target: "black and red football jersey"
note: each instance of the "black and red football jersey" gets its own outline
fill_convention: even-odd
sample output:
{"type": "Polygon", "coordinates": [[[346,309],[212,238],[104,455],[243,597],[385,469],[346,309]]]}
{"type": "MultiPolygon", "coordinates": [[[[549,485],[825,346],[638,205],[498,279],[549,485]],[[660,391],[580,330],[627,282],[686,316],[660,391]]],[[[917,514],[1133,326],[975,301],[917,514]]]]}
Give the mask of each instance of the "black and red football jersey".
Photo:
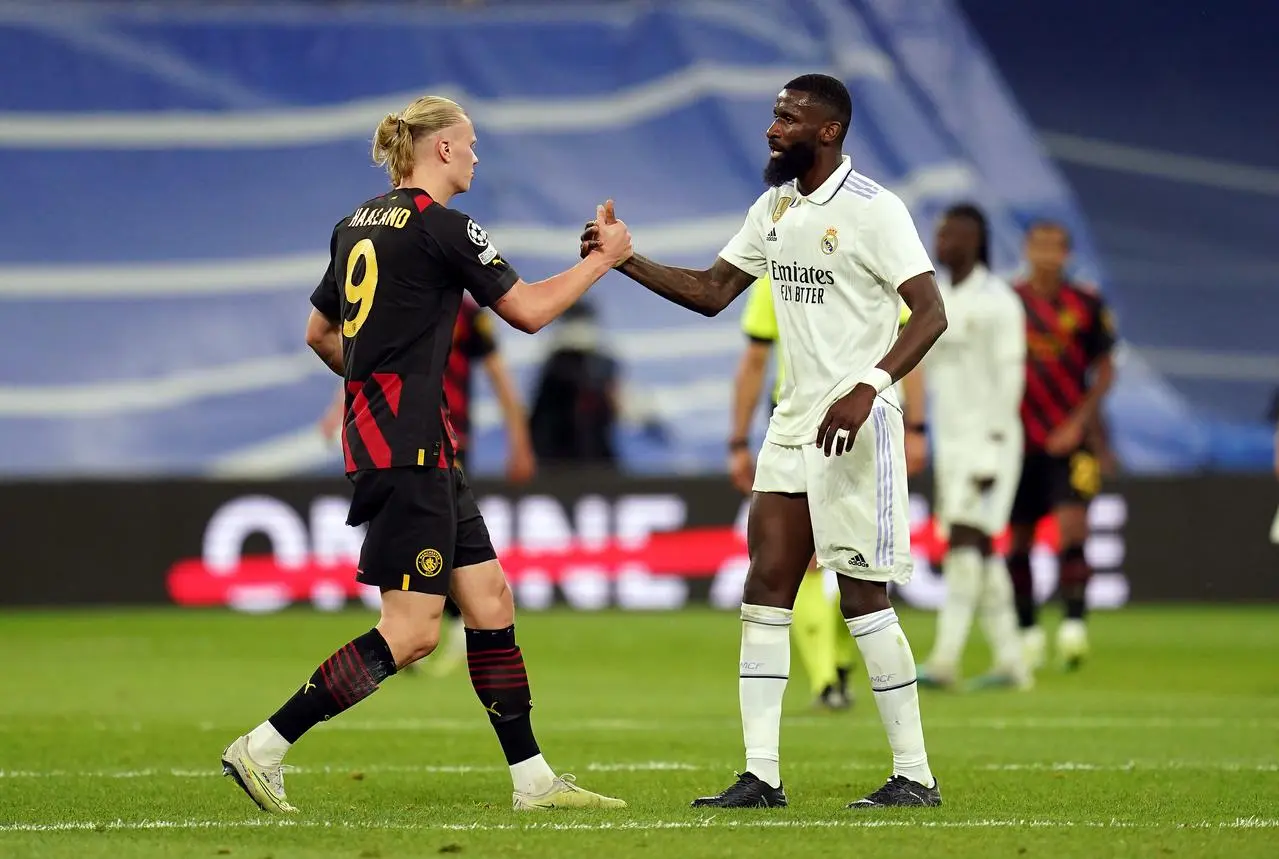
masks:
{"type": "Polygon", "coordinates": [[[497,350],[492,316],[468,296],[463,302],[453,330],[453,344],[446,367],[444,379],[444,390],[459,450],[467,450],[470,446],[472,389],[474,364],[497,350]]]}
{"type": "Polygon", "coordinates": [[[1098,358],[1110,352],[1116,341],[1113,319],[1100,295],[1091,290],[1064,282],[1052,299],[1039,295],[1028,283],[1019,283],[1015,288],[1024,305],[1027,334],[1026,382],[1021,411],[1027,450],[1042,449],[1049,434],[1066,420],[1082,401],[1087,390],[1089,369],[1098,358]]]}
{"type": "Polygon", "coordinates": [[[464,213],[439,205],[420,189],[399,189],[367,201],[334,227],[329,268],[310,299],[318,311],[341,326],[345,375],[345,413],[342,435],[346,472],[414,465],[451,466],[459,444],[450,417],[444,382],[455,328],[466,290],[482,308],[494,304],[518,281],[518,275],[492,245],[486,231],[464,213]]]}

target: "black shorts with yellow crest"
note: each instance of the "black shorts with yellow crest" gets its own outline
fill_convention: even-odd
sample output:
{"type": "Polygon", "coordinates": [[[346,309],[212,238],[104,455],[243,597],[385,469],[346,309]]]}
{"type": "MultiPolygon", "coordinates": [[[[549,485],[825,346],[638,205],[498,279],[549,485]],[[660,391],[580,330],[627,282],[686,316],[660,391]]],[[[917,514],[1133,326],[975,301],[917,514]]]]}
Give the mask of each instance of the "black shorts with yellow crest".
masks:
{"type": "Polygon", "coordinates": [[[354,491],[347,523],[353,526],[369,524],[361,551],[357,581],[384,590],[401,590],[442,595],[448,594],[452,570],[494,559],[497,555],[467,479],[460,468],[398,467],[357,472],[353,477],[354,491]]]}
{"type": "Polygon", "coordinates": [[[1033,525],[1060,506],[1070,504],[1086,505],[1100,491],[1101,479],[1100,465],[1096,457],[1085,448],[1066,456],[1054,456],[1042,451],[1035,451],[1025,455],[1021,475],[1010,518],[1012,524],[1033,525]]]}

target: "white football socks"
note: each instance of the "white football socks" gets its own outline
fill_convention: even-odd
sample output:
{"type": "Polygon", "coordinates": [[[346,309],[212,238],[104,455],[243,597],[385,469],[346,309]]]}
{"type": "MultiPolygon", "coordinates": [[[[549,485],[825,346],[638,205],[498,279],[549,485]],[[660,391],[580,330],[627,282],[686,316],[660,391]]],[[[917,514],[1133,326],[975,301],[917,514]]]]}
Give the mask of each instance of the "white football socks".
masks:
{"type": "Polygon", "coordinates": [[[510,770],[514,791],[529,796],[541,796],[549,791],[555,778],[555,774],[545,760],[541,753],[523,761],[510,765],[510,770]]]}
{"type": "Polygon", "coordinates": [[[789,609],[743,604],[741,608],[742,630],[739,671],[739,698],[747,763],[746,770],[774,788],[781,787],[779,760],[780,726],[782,703],[790,669],[790,628],[793,612],[789,609]]]}
{"type": "Polygon", "coordinates": [[[945,588],[944,602],[938,614],[936,639],[927,663],[928,669],[938,674],[937,680],[954,681],[982,591],[984,575],[982,555],[975,547],[961,547],[949,551],[943,561],[943,576],[945,588]]]}
{"type": "Polygon", "coordinates": [[[983,584],[980,606],[980,614],[983,630],[994,658],[995,670],[1013,677],[1020,685],[1029,681],[1029,670],[1025,663],[1015,610],[1012,585],[1004,558],[997,554],[985,559],[983,584]]]}
{"type": "Polygon", "coordinates": [[[932,787],[935,782],[928,764],[920,715],[915,661],[908,641],[900,626],[894,609],[889,608],[880,611],[846,620],[850,632],[854,637],[861,653],[869,677],[874,698],[893,754],[894,772],[926,787],[932,787]]]}
{"type": "Polygon", "coordinates": [[[269,720],[264,722],[250,732],[248,736],[247,748],[250,758],[261,766],[271,767],[280,765],[291,744],[282,737],[269,720]]]}

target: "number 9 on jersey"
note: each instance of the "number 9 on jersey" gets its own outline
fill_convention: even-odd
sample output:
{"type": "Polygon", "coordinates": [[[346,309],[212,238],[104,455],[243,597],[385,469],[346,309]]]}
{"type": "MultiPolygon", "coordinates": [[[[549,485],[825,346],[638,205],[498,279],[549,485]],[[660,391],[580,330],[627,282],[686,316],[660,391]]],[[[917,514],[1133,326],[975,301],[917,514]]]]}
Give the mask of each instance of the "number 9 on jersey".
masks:
{"type": "Polygon", "coordinates": [[[345,337],[350,338],[356,335],[367,319],[372,307],[378,282],[378,267],[374,245],[370,239],[365,238],[356,243],[348,256],[344,286],[346,301],[351,305],[358,305],[355,316],[343,322],[342,330],[345,337]],[[365,261],[364,270],[358,282],[353,279],[361,259],[365,261]]]}

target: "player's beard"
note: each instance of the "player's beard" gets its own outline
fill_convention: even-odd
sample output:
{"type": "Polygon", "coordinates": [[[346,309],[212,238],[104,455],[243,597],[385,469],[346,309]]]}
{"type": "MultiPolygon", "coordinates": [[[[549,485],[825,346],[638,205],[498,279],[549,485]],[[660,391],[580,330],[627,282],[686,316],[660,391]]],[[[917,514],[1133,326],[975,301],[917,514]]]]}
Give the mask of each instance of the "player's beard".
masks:
{"type": "Polygon", "coordinates": [[[807,141],[792,143],[787,149],[779,150],[781,154],[775,158],[770,158],[763,172],[764,181],[771,187],[776,187],[798,178],[810,170],[816,162],[816,145],[807,141]]]}

